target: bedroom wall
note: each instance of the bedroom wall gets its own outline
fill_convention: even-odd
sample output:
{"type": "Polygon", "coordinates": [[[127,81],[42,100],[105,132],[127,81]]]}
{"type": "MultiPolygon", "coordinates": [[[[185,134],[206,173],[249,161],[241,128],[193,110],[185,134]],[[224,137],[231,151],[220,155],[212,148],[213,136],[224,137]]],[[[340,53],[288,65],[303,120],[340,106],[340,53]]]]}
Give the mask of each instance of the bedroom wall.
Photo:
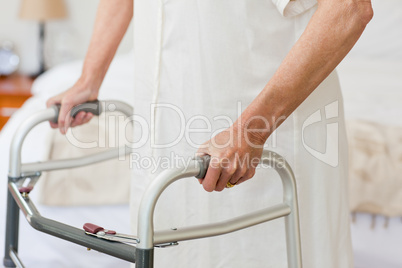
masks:
{"type": "MultiPolygon", "coordinates": [[[[76,59],[83,58],[86,52],[90,39],[95,18],[97,7],[99,0],[64,0],[66,4],[68,13],[68,17],[62,20],[49,22],[46,26],[46,46],[45,56],[49,67],[59,63],[76,59]]],[[[39,67],[38,49],[38,27],[37,23],[33,21],[23,20],[18,17],[21,0],[0,0],[0,43],[6,39],[14,43],[15,49],[21,59],[19,72],[27,74],[35,74],[39,67]]],[[[132,42],[132,30],[129,29],[117,53],[126,53],[131,50],[132,42]]]]}
{"type": "Polygon", "coordinates": [[[372,0],[372,4],[374,12],[374,16],[370,23],[369,23],[360,39],[347,57],[348,59],[369,60],[379,60],[400,61],[402,64],[402,31],[401,27],[402,23],[402,0],[372,0]]]}
{"type": "MultiPolygon", "coordinates": [[[[47,24],[47,52],[46,57],[49,64],[51,66],[61,62],[73,59],[82,58],[85,54],[90,38],[95,17],[96,9],[99,0],[65,0],[68,9],[69,17],[64,20],[51,22],[47,24]]],[[[402,15],[401,17],[402,4],[402,0],[372,0],[374,11],[374,17],[361,38],[355,47],[347,57],[349,59],[373,59],[398,60],[402,61],[402,31],[399,29],[402,24],[402,15]]],[[[4,40],[10,40],[15,44],[15,48],[21,58],[20,72],[24,73],[35,73],[38,68],[38,27],[35,22],[22,20],[18,18],[18,13],[21,0],[0,0],[0,42],[4,40]]],[[[118,53],[125,53],[130,51],[132,43],[132,30],[129,29],[125,38],[122,43],[118,53]]]]}

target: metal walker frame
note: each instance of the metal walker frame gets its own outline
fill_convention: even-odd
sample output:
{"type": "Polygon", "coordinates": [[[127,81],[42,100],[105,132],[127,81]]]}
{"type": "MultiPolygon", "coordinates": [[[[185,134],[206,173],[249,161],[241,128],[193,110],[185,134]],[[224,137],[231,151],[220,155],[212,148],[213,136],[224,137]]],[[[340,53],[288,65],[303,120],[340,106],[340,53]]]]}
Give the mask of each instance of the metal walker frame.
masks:
{"type": "MultiPolygon", "coordinates": [[[[272,167],[278,172],[283,184],[283,203],[221,222],[181,228],[174,230],[155,231],[153,223],[154,210],[159,197],[164,190],[172,183],[181,179],[191,177],[203,178],[209,165],[209,159],[205,158],[194,159],[190,165],[165,170],[155,178],[144,194],[140,205],[138,219],[138,236],[122,235],[94,225],[84,226],[85,231],[41,216],[29,196],[42,171],[56,170],[83,166],[118,157],[121,148],[112,149],[108,151],[80,158],[25,164],[21,164],[21,150],[23,142],[26,136],[33,127],[42,122],[52,120],[57,120],[59,112],[59,107],[55,106],[34,114],[24,121],[17,131],[12,142],[10,152],[10,163],[8,179],[7,214],[6,225],[5,256],[3,262],[5,267],[25,267],[18,255],[19,215],[19,209],[23,212],[26,219],[32,227],[40,231],[57,237],[136,264],[136,268],[153,268],[154,247],[176,244],[181,241],[209,237],[225,234],[249,227],[281,217],[285,217],[285,224],[287,248],[287,261],[290,268],[302,268],[299,218],[295,177],[288,163],[278,154],[268,151],[264,151],[261,163],[272,167]]],[[[109,109],[119,111],[128,116],[133,114],[132,107],[122,102],[116,101],[97,101],[80,105],[74,108],[72,112],[73,117],[82,109],[97,115],[109,109]]],[[[126,150],[126,154],[131,153],[126,150]]]]}

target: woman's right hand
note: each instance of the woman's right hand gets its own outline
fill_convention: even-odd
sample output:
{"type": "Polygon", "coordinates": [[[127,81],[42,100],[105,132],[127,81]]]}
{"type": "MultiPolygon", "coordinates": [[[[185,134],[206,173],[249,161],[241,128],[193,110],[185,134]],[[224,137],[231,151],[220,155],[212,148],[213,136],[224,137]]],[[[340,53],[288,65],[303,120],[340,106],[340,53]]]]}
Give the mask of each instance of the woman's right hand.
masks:
{"type": "Polygon", "coordinates": [[[72,87],[64,92],[49,99],[46,104],[48,108],[49,107],[56,104],[60,104],[61,106],[58,119],[58,123],[49,122],[52,128],[58,128],[62,134],[66,133],[69,127],[73,127],[84,124],[88,122],[92,119],[93,115],[92,113],[81,111],[73,119],[70,115],[72,108],[77,105],[84,103],[88,101],[92,101],[97,99],[99,92],[100,83],[94,82],[86,82],[84,78],[80,78],[72,87]]]}

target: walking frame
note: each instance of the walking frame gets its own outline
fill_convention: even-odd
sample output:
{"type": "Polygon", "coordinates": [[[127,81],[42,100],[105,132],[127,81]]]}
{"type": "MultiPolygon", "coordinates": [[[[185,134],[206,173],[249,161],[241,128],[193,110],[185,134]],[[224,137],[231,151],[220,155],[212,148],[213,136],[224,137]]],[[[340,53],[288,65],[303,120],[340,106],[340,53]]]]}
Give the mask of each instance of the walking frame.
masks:
{"type": "MultiPolygon", "coordinates": [[[[84,230],[43,217],[36,208],[29,196],[40,176],[42,171],[57,170],[83,166],[118,157],[119,153],[123,151],[127,154],[131,151],[124,148],[116,148],[103,152],[80,158],[21,164],[21,150],[24,139],[31,129],[39,123],[50,120],[57,121],[60,106],[54,106],[32,115],[21,124],[12,141],[10,152],[10,161],[8,181],[7,210],[4,267],[25,267],[18,255],[19,210],[21,210],[29,224],[37,230],[83,246],[136,264],[136,268],[153,268],[154,247],[163,247],[171,245],[177,245],[179,241],[210,237],[229,233],[285,216],[285,225],[287,249],[287,260],[289,268],[302,268],[301,247],[297,198],[295,177],[288,163],[279,155],[270,151],[264,151],[261,164],[268,165],[277,171],[283,183],[283,203],[279,204],[228,220],[220,222],[180,228],[172,230],[155,231],[153,219],[156,202],[163,191],[172,183],[178,180],[191,177],[204,178],[210,160],[206,157],[194,159],[190,165],[180,166],[165,170],[158,175],[144,193],[139,207],[137,236],[118,234],[114,232],[92,224],[84,224],[84,230]]],[[[129,105],[118,101],[96,101],[83,104],[74,108],[72,112],[73,116],[82,110],[98,115],[103,111],[112,110],[121,112],[127,116],[132,116],[134,110],[129,105]]]]}

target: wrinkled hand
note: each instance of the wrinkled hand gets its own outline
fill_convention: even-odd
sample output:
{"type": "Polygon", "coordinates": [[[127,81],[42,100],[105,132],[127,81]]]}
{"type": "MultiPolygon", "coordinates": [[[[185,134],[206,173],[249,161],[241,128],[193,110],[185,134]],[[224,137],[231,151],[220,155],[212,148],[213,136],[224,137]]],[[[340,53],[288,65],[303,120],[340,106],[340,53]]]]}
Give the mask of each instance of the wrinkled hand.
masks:
{"type": "Polygon", "coordinates": [[[88,122],[92,119],[93,115],[94,114],[83,111],[79,112],[73,119],[70,115],[71,109],[75,106],[84,103],[88,101],[97,100],[98,94],[99,86],[87,86],[82,80],[78,80],[73,87],[66,91],[49,99],[47,102],[47,108],[55,104],[61,104],[61,106],[59,114],[58,123],[49,122],[52,128],[58,128],[62,134],[66,133],[69,127],[73,127],[84,124],[88,122]]]}
{"type": "Polygon", "coordinates": [[[201,145],[197,153],[201,155],[207,154],[211,156],[210,164],[204,179],[199,179],[205,190],[209,192],[214,191],[222,191],[229,181],[233,185],[241,183],[253,177],[255,173],[256,168],[259,163],[263,150],[263,146],[266,140],[265,136],[258,132],[249,129],[236,123],[234,125],[218,134],[210,140],[201,145]]]}

